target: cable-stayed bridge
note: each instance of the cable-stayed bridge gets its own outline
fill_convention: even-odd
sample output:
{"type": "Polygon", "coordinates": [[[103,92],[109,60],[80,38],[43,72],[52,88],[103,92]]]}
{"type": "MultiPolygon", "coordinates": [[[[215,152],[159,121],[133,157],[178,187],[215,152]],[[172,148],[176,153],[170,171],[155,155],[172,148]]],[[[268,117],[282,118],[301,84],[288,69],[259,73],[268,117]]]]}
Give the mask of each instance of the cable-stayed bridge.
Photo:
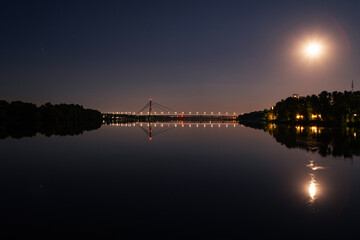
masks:
{"type": "Polygon", "coordinates": [[[209,119],[216,120],[235,120],[238,115],[234,112],[204,112],[200,111],[192,112],[185,112],[177,111],[162,104],[155,102],[150,98],[146,105],[137,112],[111,112],[103,113],[104,119],[111,120],[111,119],[134,118],[139,118],[147,121],[157,119],[170,120],[175,119],[192,120],[196,120],[205,121],[209,119]]]}

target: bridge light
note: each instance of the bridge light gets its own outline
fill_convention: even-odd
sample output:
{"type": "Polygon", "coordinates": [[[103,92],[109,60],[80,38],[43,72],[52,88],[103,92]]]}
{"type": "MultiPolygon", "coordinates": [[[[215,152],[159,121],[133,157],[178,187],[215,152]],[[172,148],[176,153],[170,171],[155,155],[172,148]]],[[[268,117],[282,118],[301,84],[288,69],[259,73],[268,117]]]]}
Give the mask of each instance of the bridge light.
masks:
{"type": "Polygon", "coordinates": [[[140,114],[142,115],[144,113],[141,112],[140,114]]]}
{"type": "Polygon", "coordinates": [[[191,114],[191,112],[188,113],[191,114]]]}
{"type": "Polygon", "coordinates": [[[177,114],[177,112],[174,113],[177,114]]]}
{"type": "Polygon", "coordinates": [[[170,112],[167,113],[170,114],[170,112]]]}
{"type": "Polygon", "coordinates": [[[198,112],[195,113],[198,114],[198,112]]]}
{"type": "Polygon", "coordinates": [[[213,115],[213,112],[211,112],[211,115],[213,115]]]}
{"type": "Polygon", "coordinates": [[[160,113],[163,114],[163,112],[160,113]]]}
{"type": "Polygon", "coordinates": [[[220,115],[222,113],[219,112],[218,114],[220,115]]]}
{"type": "Polygon", "coordinates": [[[203,113],[206,114],[206,112],[203,113]]]}

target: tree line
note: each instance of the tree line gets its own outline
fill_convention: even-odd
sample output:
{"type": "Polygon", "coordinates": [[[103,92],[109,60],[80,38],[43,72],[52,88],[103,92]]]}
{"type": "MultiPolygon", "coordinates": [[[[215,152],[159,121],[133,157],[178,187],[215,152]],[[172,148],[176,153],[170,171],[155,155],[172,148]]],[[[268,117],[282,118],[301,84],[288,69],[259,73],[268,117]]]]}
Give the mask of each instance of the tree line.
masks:
{"type": "Polygon", "coordinates": [[[268,110],[259,111],[245,114],[239,116],[239,121],[245,121],[249,122],[254,121],[260,122],[259,121],[279,123],[295,124],[299,123],[304,124],[312,123],[337,124],[353,124],[360,125],[360,91],[350,92],[351,91],[339,92],[336,91],[332,92],[323,91],[318,95],[310,95],[302,97],[289,97],[278,102],[268,110]]]}
{"type": "Polygon", "coordinates": [[[49,136],[53,134],[58,135],[70,135],[81,134],[83,131],[95,129],[100,127],[102,123],[102,115],[99,111],[91,109],[86,109],[82,106],[75,104],[55,104],[47,103],[38,107],[35,104],[18,101],[8,102],[0,99],[0,138],[5,138],[9,136],[18,138],[24,136],[33,136],[39,133],[49,136]]]}
{"type": "Polygon", "coordinates": [[[360,91],[352,92],[347,91],[343,92],[338,92],[336,91],[331,93],[324,91],[317,95],[296,98],[294,97],[290,97],[277,103],[274,107],[272,107],[266,116],[267,121],[284,122],[314,122],[337,123],[360,123],[360,91]]]}

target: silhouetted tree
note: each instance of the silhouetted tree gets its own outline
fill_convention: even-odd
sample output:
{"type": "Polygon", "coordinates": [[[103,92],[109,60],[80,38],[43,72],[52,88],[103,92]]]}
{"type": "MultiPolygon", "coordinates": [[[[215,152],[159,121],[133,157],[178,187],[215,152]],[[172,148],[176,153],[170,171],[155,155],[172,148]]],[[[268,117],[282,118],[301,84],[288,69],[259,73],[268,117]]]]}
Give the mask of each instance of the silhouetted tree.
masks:
{"type": "Polygon", "coordinates": [[[272,118],[268,117],[265,119],[268,121],[273,121],[278,123],[315,122],[335,123],[346,124],[344,123],[356,124],[360,124],[360,92],[336,92],[330,93],[323,91],[318,96],[314,95],[297,98],[290,97],[277,103],[267,116],[273,116],[272,118]]]}

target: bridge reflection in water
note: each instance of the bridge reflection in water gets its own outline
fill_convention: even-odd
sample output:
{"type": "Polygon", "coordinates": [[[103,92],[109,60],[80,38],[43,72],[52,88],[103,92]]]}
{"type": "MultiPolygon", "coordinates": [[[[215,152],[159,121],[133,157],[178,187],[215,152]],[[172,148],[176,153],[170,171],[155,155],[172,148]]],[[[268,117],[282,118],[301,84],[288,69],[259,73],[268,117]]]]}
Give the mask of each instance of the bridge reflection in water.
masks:
{"type": "Polygon", "coordinates": [[[150,141],[156,136],[177,128],[227,128],[231,127],[234,128],[242,126],[237,123],[232,121],[226,122],[186,122],[182,121],[176,122],[125,122],[127,123],[119,122],[114,122],[116,121],[108,122],[104,121],[103,123],[106,125],[120,127],[137,127],[144,131],[144,132],[148,137],[150,141]]]}

